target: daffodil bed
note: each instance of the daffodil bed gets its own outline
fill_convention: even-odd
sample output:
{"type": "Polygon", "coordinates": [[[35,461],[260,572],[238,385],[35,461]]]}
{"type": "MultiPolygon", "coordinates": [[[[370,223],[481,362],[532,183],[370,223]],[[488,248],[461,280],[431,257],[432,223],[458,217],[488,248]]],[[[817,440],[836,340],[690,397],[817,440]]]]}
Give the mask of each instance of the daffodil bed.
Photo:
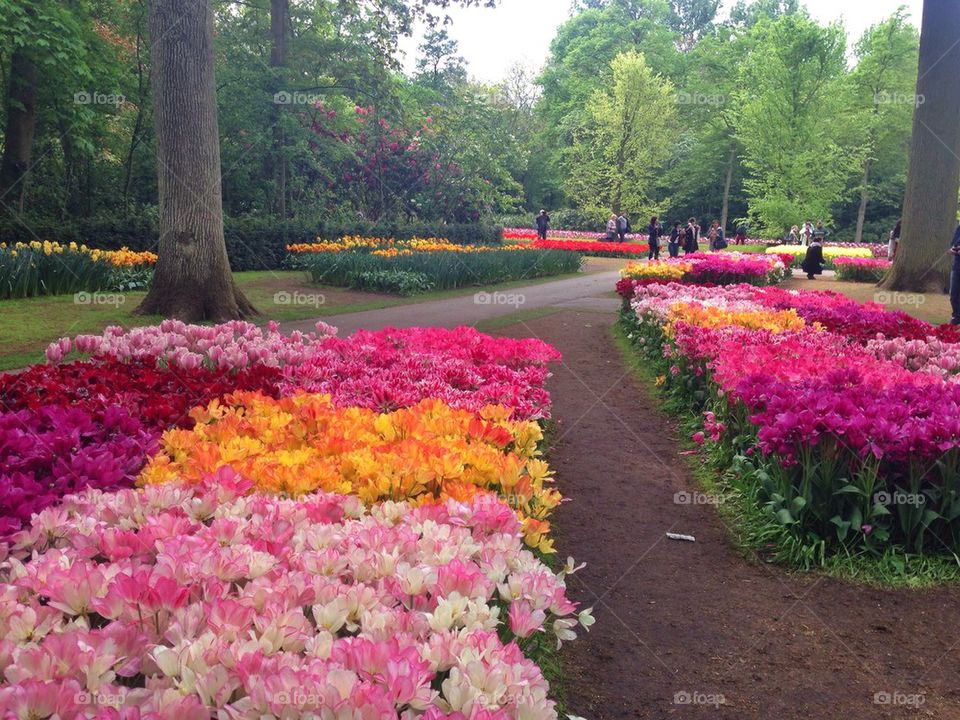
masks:
{"type": "Polygon", "coordinates": [[[787,539],[783,557],[811,566],[837,554],[882,554],[893,548],[916,554],[960,553],[960,331],[952,326],[935,327],[901,312],[889,312],[876,303],[861,305],[837,293],[792,291],[744,284],[716,287],[653,282],[635,288],[622,320],[630,341],[659,372],[658,382],[672,398],[675,406],[700,415],[695,440],[705,444],[710,456],[729,479],[735,492],[750,499],[774,531],[757,541],[768,548],[774,535],[787,539]]]}
{"type": "Polygon", "coordinates": [[[107,718],[286,718],[309,717],[552,719],[558,714],[537,661],[546,646],[574,639],[576,626],[590,627],[592,616],[567,598],[564,582],[574,563],[554,572],[539,558],[553,551],[549,515],[562,500],[539,448],[550,399],[542,387],[557,351],[538,340],[497,340],[472,330],[386,330],[341,340],[322,322],[314,333],[288,335],[238,322],[205,328],[167,321],[160,326],[57,341],[48,350],[48,364],[0,379],[0,585],[0,705],[18,717],[107,718]],[[395,392],[384,386],[390,376],[357,368],[381,356],[408,370],[395,392]]]}
{"type": "Polygon", "coordinates": [[[149,282],[157,256],[149,252],[135,252],[124,248],[117,251],[102,251],[71,243],[66,245],[47,241],[34,241],[29,243],[0,244],[0,299],[12,299],[83,292],[134,290],[144,288],[149,282]]]}
{"type": "Polygon", "coordinates": [[[288,267],[308,271],[314,283],[410,295],[432,291],[493,284],[521,279],[528,279],[578,272],[581,262],[580,255],[558,249],[539,249],[526,244],[498,245],[458,245],[436,238],[401,241],[379,238],[346,237],[334,242],[319,241],[313,244],[288,246],[288,267]]]}

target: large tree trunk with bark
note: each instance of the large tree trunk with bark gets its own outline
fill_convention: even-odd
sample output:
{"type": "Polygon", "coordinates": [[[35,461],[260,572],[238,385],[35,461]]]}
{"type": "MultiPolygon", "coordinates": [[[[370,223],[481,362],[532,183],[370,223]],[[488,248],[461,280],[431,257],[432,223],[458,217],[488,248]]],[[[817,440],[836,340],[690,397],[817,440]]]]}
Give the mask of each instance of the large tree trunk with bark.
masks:
{"type": "Polygon", "coordinates": [[[159,258],[150,292],[136,311],[141,314],[156,314],[192,322],[233,320],[257,313],[236,286],[231,273],[224,239],[220,155],[214,69],[213,16],[209,0],[188,3],[181,0],[151,0],[149,6],[154,114],[157,147],[160,218],[159,258]]]}
{"type": "Polygon", "coordinates": [[[957,223],[958,191],[960,184],[960,81],[960,3],[955,0],[925,0],[921,32],[919,74],[917,86],[918,104],[915,111],[909,171],[903,213],[902,235],[896,261],[883,286],[891,290],[917,292],[943,291],[948,284],[950,264],[946,251],[957,223]]]}
{"type": "Polygon", "coordinates": [[[37,65],[22,49],[13,52],[11,59],[10,76],[6,106],[7,120],[4,135],[4,150],[0,168],[0,214],[9,209],[22,214],[26,177],[30,164],[36,121],[37,79],[37,65]]]}
{"type": "Polygon", "coordinates": [[[871,161],[869,158],[865,161],[862,182],[860,202],[858,212],[856,229],[854,242],[858,243],[862,242],[866,213],[869,201],[869,186],[871,167],[871,161]]]}

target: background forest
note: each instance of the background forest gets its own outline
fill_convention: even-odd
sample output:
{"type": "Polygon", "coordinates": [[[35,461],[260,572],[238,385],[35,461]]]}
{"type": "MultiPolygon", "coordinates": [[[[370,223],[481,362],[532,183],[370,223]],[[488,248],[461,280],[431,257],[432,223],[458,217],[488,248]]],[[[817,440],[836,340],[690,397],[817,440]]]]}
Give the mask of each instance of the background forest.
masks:
{"type": "MultiPolygon", "coordinates": [[[[901,212],[915,98],[919,32],[901,10],[849,45],[842,26],[815,23],[797,0],[742,0],[720,18],[717,0],[579,0],[554,39],[545,68],[514,67],[496,86],[475,82],[439,17],[425,37],[413,72],[403,72],[396,40],[411,31],[419,5],[399,0],[248,0],[216,3],[215,44],[224,210],[231,226],[323,228],[361,223],[443,225],[478,222],[529,225],[536,210],[550,209],[556,227],[598,230],[612,209],[640,218],[656,212],[670,221],[694,215],[731,224],[747,218],[754,233],[776,238],[805,219],[823,219],[841,239],[884,239],[901,212]]],[[[4,146],[0,185],[1,239],[86,239],[109,232],[125,240],[155,232],[158,196],[146,0],[0,0],[0,127],[4,146]]]]}

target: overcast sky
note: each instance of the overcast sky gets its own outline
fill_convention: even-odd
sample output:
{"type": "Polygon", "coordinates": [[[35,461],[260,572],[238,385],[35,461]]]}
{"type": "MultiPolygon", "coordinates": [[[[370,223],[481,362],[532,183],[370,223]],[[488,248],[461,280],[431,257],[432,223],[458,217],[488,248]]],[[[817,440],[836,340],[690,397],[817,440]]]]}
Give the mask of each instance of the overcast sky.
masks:
{"type": "MultiPolygon", "coordinates": [[[[454,21],[448,32],[460,43],[460,53],[468,60],[470,75],[482,81],[493,83],[502,79],[506,70],[518,61],[538,68],[542,66],[548,55],[550,43],[558,27],[569,16],[570,0],[500,0],[499,6],[493,10],[481,8],[453,9],[448,12],[454,21]]],[[[867,27],[889,16],[902,4],[912,13],[912,22],[919,27],[923,0],[804,0],[814,18],[824,23],[842,18],[853,43],[867,27]]],[[[408,71],[415,66],[415,51],[420,42],[418,38],[405,40],[400,46],[406,53],[408,71]]],[[[725,0],[723,4],[728,8],[735,0],[725,0]]]]}

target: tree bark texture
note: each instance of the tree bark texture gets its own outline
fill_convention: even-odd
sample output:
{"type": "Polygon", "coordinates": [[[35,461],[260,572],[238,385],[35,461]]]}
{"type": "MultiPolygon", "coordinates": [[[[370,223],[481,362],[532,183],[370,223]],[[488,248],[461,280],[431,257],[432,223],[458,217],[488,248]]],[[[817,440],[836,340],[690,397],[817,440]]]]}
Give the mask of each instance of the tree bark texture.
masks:
{"type": "Polygon", "coordinates": [[[949,283],[950,259],[946,252],[957,224],[958,190],[960,183],[960,43],[960,4],[955,0],[924,0],[917,95],[906,194],[903,211],[902,236],[896,260],[884,286],[890,290],[917,292],[943,291],[949,283]]]}
{"type": "Polygon", "coordinates": [[[6,103],[7,119],[4,135],[4,150],[0,167],[0,211],[8,209],[21,213],[28,170],[29,172],[36,122],[37,86],[37,65],[22,49],[13,52],[11,59],[10,78],[6,103]]]}
{"type": "Polygon", "coordinates": [[[236,286],[229,265],[223,225],[220,151],[214,70],[213,15],[209,0],[151,0],[149,6],[154,114],[157,150],[160,215],[159,257],[151,289],[137,311],[141,314],[156,314],[191,322],[232,320],[257,313],[236,286]]]}

